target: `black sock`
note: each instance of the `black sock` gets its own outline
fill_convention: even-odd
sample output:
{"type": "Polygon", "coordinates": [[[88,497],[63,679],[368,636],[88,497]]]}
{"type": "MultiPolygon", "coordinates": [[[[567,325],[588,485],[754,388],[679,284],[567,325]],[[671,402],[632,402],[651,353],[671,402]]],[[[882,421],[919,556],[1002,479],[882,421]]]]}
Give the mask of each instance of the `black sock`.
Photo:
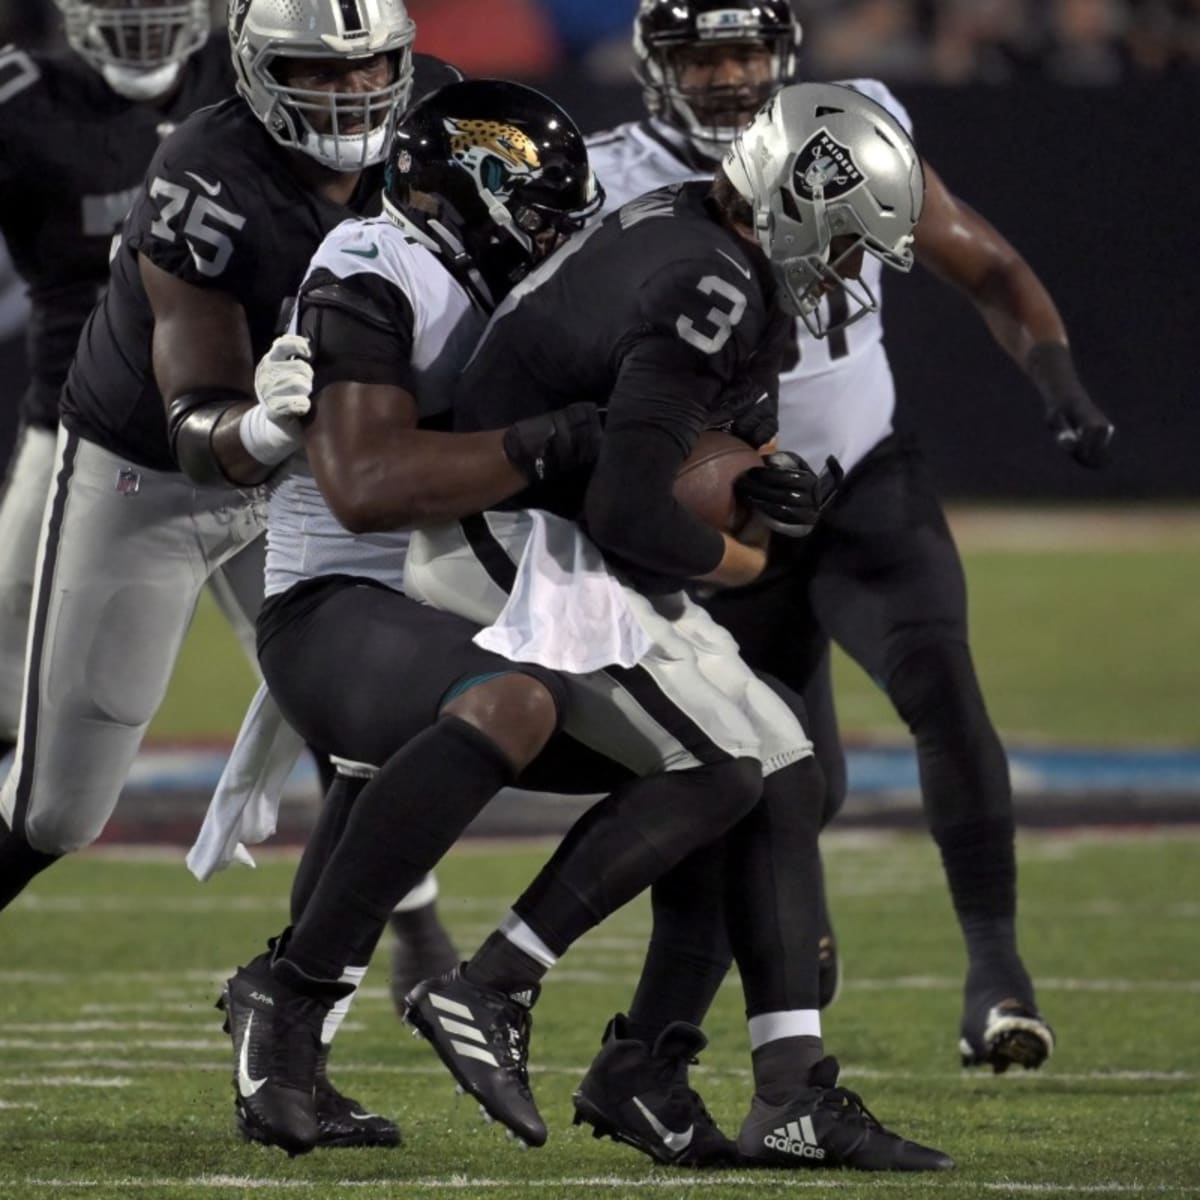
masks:
{"type": "Polygon", "coordinates": [[[772,1040],[752,1051],[752,1066],[756,1095],[769,1105],[780,1105],[786,1103],[807,1085],[811,1067],[824,1056],[822,1038],[813,1036],[793,1036],[772,1040]]]}
{"type": "Polygon", "coordinates": [[[4,760],[9,754],[15,750],[15,742],[4,739],[0,739],[0,761],[4,760]]]}
{"type": "Polygon", "coordinates": [[[1018,955],[1015,928],[1016,892],[1016,865],[1012,823],[1002,819],[967,821],[933,831],[940,850],[953,902],[966,944],[969,962],[967,993],[992,993],[992,1001],[1011,995],[1025,1003],[1032,1003],[1032,985],[1018,955]]]}
{"type": "Polygon", "coordinates": [[[431,870],[495,793],[513,779],[512,766],[492,741],[467,722],[445,715],[432,728],[425,730],[389,759],[356,799],[344,831],[294,931],[286,956],[313,975],[338,977],[347,963],[367,962],[394,906],[431,870]]]}
{"type": "Polygon", "coordinates": [[[345,829],[352,806],[370,779],[370,774],[355,775],[335,773],[332,782],[325,795],[316,822],[307,839],[294,877],[290,900],[292,924],[298,923],[318,883],[322,873],[345,829]]]}
{"type": "Polygon", "coordinates": [[[24,889],[35,876],[58,860],[60,855],[45,854],[32,848],[22,835],[13,833],[0,822],[0,911],[7,907],[24,889]]]}
{"type": "Polygon", "coordinates": [[[500,931],[494,931],[466,965],[463,976],[478,985],[509,993],[521,990],[539,984],[549,968],[519,948],[500,931]]]}
{"type": "Polygon", "coordinates": [[[652,1046],[660,1033],[675,1020],[701,1025],[732,963],[732,954],[726,936],[723,886],[726,849],[724,838],[699,849],[654,883],[651,892],[653,930],[627,1023],[629,1036],[652,1046]]]}
{"type": "Polygon", "coordinates": [[[597,803],[575,822],[545,867],[514,906],[516,912],[556,956],[693,852],[724,834],[756,801],[761,788],[761,769],[755,760],[741,759],[649,776],[626,785],[597,803]]]}

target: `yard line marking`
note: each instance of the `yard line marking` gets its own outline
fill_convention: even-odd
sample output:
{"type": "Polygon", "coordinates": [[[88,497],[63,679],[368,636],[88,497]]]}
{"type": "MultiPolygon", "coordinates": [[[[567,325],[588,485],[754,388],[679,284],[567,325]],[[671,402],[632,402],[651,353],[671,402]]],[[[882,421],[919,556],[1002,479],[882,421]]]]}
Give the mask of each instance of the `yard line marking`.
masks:
{"type": "Polygon", "coordinates": [[[0,1110],[31,1109],[37,1110],[38,1105],[32,1102],[11,1102],[0,1100],[0,1110]]]}
{"type": "MultiPolygon", "coordinates": [[[[128,1042],[117,1040],[93,1040],[69,1042],[49,1042],[33,1038],[15,1038],[11,1039],[0,1039],[0,1049],[23,1050],[54,1052],[67,1052],[75,1050],[105,1049],[130,1051],[128,1042]]],[[[214,1051],[228,1048],[228,1042],[219,1037],[204,1039],[156,1039],[139,1041],[138,1046],[148,1049],[214,1051]]]]}
{"type": "Polygon", "coordinates": [[[10,1077],[6,1076],[3,1081],[3,1086],[30,1087],[81,1087],[105,1089],[112,1088],[126,1088],[134,1082],[129,1077],[121,1076],[102,1078],[75,1075],[69,1076],[38,1076],[34,1077],[22,1076],[10,1077]]]}
{"type": "MultiPolygon", "coordinates": [[[[775,1172],[725,1172],[709,1177],[690,1174],[676,1178],[606,1176],[529,1179],[471,1178],[457,1174],[443,1178],[402,1180],[403,1192],[455,1190],[464,1191],[511,1190],[517,1186],[526,1191],[548,1191],[613,1189],[685,1191],[731,1187],[778,1190],[783,1185],[775,1172]]],[[[62,1189],[152,1189],[273,1190],[329,1192],[334,1189],[387,1189],[398,1181],[383,1178],[327,1180],[276,1179],[247,1176],[204,1175],[185,1177],[129,1177],[113,1180],[50,1177],[0,1178],[0,1187],[13,1188],[20,1186],[62,1189]]],[[[1028,1182],[938,1179],[936,1190],[975,1193],[981,1190],[1002,1193],[1106,1195],[1196,1194],[1195,1186],[1174,1184],[1062,1184],[1038,1181],[1028,1182]]],[[[863,1187],[860,1181],[797,1178],[794,1171],[785,1184],[788,1190],[847,1189],[863,1187]]],[[[875,1177],[870,1181],[871,1191],[912,1188],[910,1180],[875,1177]]]]}

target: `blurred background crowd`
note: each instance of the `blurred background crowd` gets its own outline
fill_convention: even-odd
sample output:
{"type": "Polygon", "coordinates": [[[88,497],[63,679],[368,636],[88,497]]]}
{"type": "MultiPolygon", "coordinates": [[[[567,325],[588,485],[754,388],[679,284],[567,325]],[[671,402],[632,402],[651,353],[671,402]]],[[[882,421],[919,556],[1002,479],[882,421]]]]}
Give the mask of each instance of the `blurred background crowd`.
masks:
{"type": "MultiPolygon", "coordinates": [[[[794,0],[793,7],[807,27],[802,54],[802,72],[816,78],[871,76],[899,83],[1002,83],[1037,78],[1084,86],[1110,85],[1142,75],[1173,72],[1200,64],[1200,0],[794,0]]],[[[468,73],[537,78],[572,65],[604,81],[627,77],[631,64],[629,32],[638,0],[409,0],[408,6],[421,31],[420,48],[452,60],[468,73]]],[[[52,0],[0,0],[0,44],[12,40],[26,43],[54,35],[52,0]]]]}

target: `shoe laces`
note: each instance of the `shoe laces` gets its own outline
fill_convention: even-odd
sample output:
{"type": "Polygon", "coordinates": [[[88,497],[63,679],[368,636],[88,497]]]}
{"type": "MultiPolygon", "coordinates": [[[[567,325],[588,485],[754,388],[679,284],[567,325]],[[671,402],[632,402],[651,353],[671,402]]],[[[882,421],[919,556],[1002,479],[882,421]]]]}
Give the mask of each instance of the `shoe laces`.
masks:
{"type": "Polygon", "coordinates": [[[494,1006],[499,1018],[494,1027],[493,1040],[501,1050],[507,1062],[507,1068],[514,1074],[523,1093],[531,1099],[532,1095],[528,1079],[528,1061],[530,1049],[532,1018],[530,1010],[500,993],[494,1001],[494,1006]]]}
{"type": "Polygon", "coordinates": [[[658,1076],[664,1087],[668,1104],[673,1111],[686,1115],[690,1122],[718,1129],[700,1094],[690,1086],[687,1077],[688,1066],[699,1065],[698,1056],[660,1056],[650,1061],[656,1062],[658,1076]]]}
{"type": "Polygon", "coordinates": [[[850,1115],[860,1117],[869,1128],[883,1130],[882,1124],[869,1110],[858,1093],[840,1086],[820,1089],[819,1107],[836,1111],[841,1116],[850,1115]]]}

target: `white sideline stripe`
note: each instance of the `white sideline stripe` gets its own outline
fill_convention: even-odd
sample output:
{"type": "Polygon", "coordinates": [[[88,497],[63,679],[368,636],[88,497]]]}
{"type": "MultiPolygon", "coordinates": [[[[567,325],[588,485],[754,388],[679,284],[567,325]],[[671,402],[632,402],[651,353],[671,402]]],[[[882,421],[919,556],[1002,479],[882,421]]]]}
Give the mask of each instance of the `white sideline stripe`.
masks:
{"type": "Polygon", "coordinates": [[[434,1007],[468,1021],[473,1021],[473,1014],[468,1006],[449,999],[436,993],[430,992],[429,998],[434,1007]]]}
{"type": "MultiPolygon", "coordinates": [[[[708,1177],[691,1173],[672,1178],[607,1176],[522,1179],[472,1178],[457,1174],[442,1178],[403,1180],[398,1195],[416,1191],[521,1189],[525,1191],[551,1191],[587,1189],[693,1191],[724,1188],[810,1190],[863,1188],[861,1181],[798,1177],[794,1171],[784,1186],[775,1171],[758,1173],[725,1172],[708,1177]]],[[[48,1177],[0,1177],[0,1189],[23,1187],[67,1189],[150,1189],[273,1190],[330,1192],[334,1189],[387,1189],[399,1182],[382,1178],[325,1180],[255,1178],[247,1176],[206,1175],[173,1177],[128,1177],[112,1180],[48,1177]]],[[[1063,1184],[1037,1181],[1025,1183],[968,1179],[939,1179],[935,1191],[1049,1194],[1113,1195],[1196,1194],[1194,1186],[1175,1184],[1063,1184]]],[[[869,1190],[912,1189],[911,1179],[882,1177],[871,1178],[869,1190]]]]}
{"type": "Polygon", "coordinates": [[[485,1045],[486,1040],[482,1032],[473,1025],[445,1017],[439,1017],[439,1024],[448,1032],[485,1045]]]}

